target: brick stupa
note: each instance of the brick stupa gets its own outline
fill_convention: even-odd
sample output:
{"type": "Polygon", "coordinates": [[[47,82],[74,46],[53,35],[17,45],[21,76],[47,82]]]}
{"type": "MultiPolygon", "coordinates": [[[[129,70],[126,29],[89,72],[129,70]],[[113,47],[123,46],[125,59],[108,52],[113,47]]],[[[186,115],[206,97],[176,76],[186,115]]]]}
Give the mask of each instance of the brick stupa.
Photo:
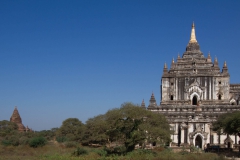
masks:
{"type": "Polygon", "coordinates": [[[22,124],[22,120],[18,111],[17,107],[15,107],[15,108],[12,115],[10,119],[10,121],[16,123],[18,126],[18,131],[23,132],[32,131],[27,127],[26,127],[22,124]]]}

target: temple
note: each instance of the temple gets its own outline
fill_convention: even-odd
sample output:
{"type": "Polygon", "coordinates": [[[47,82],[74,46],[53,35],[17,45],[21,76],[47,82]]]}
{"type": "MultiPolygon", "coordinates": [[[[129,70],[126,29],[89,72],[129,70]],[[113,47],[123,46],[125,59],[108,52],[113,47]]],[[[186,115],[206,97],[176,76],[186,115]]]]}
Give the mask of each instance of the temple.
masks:
{"type": "Polygon", "coordinates": [[[161,93],[161,101],[159,106],[157,105],[153,92],[152,94],[147,109],[154,112],[164,114],[170,124],[173,133],[171,136],[172,141],[171,144],[172,147],[188,146],[192,145],[203,149],[208,145],[220,145],[221,147],[234,148],[239,140],[238,136],[232,135],[219,135],[212,130],[212,122],[216,121],[217,117],[221,114],[240,110],[240,84],[230,84],[230,76],[228,70],[227,64],[225,61],[221,71],[216,56],[213,62],[209,52],[207,57],[201,52],[200,47],[196,38],[194,22],[192,26],[190,39],[187,45],[186,49],[181,58],[179,54],[176,61],[172,60],[169,70],[166,63],[164,64],[160,87],[161,93]]]}
{"type": "Polygon", "coordinates": [[[16,123],[18,126],[18,131],[23,132],[24,132],[33,131],[27,127],[29,126],[25,127],[22,123],[22,120],[18,111],[17,107],[15,107],[15,108],[12,115],[10,119],[10,121],[16,123]]]}

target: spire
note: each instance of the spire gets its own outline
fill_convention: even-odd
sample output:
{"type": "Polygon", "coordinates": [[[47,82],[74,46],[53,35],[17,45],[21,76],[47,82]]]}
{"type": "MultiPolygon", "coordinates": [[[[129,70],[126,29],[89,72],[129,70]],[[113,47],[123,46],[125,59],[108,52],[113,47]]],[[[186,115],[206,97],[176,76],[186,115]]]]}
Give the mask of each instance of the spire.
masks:
{"type": "Polygon", "coordinates": [[[165,69],[167,69],[167,65],[165,61],[164,68],[165,69]]]}
{"type": "Polygon", "coordinates": [[[141,105],[142,108],[146,108],[145,103],[143,98],[141,105]]]}
{"type": "Polygon", "coordinates": [[[178,52],[178,59],[180,59],[180,54],[178,52]]]}
{"type": "Polygon", "coordinates": [[[223,66],[222,73],[228,73],[228,70],[226,61],[225,61],[223,66]]]}
{"type": "Polygon", "coordinates": [[[211,59],[210,52],[208,53],[207,62],[212,62],[211,59]]]}
{"type": "Polygon", "coordinates": [[[153,92],[149,101],[150,102],[149,107],[157,107],[155,97],[153,92]]]}
{"type": "Polygon", "coordinates": [[[218,67],[218,61],[216,56],[214,62],[214,67],[218,67]]]}
{"type": "Polygon", "coordinates": [[[173,57],[171,65],[171,69],[174,68],[174,62],[175,64],[174,59],[173,57]]]}
{"type": "Polygon", "coordinates": [[[227,68],[227,65],[225,60],[224,65],[224,66],[222,67],[227,68]]]}
{"type": "Polygon", "coordinates": [[[217,57],[215,57],[214,64],[214,68],[218,69],[219,71],[219,67],[217,57]]]}
{"type": "Polygon", "coordinates": [[[182,58],[190,58],[188,57],[202,58],[204,57],[203,53],[200,51],[200,47],[196,39],[195,30],[195,26],[193,22],[192,27],[191,34],[189,42],[187,45],[186,50],[183,55],[182,58]]]}
{"type": "Polygon", "coordinates": [[[193,21],[192,26],[191,35],[189,43],[196,43],[197,42],[195,32],[195,26],[193,21]]]}
{"type": "Polygon", "coordinates": [[[168,72],[168,70],[166,62],[165,61],[163,72],[163,74],[167,74],[168,72]]]}

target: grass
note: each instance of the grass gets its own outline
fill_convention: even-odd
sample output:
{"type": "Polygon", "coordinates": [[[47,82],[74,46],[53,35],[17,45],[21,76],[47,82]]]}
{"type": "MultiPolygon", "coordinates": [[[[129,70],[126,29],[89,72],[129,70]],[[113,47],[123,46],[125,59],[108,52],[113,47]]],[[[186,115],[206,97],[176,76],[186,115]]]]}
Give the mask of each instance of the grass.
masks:
{"type": "Polygon", "coordinates": [[[164,149],[162,148],[154,150],[136,150],[131,152],[124,156],[119,156],[115,155],[107,156],[106,155],[102,148],[95,148],[83,147],[79,145],[79,147],[87,151],[87,154],[82,154],[78,156],[73,155],[74,151],[76,151],[76,147],[72,148],[67,148],[65,145],[57,143],[50,143],[44,146],[36,148],[32,148],[28,146],[16,146],[18,147],[10,146],[4,146],[0,145],[0,160],[23,160],[21,159],[28,160],[97,160],[153,160],[203,160],[201,159],[208,160],[221,160],[225,158],[220,157],[216,154],[212,153],[189,153],[183,152],[175,153],[168,149],[164,149]]]}

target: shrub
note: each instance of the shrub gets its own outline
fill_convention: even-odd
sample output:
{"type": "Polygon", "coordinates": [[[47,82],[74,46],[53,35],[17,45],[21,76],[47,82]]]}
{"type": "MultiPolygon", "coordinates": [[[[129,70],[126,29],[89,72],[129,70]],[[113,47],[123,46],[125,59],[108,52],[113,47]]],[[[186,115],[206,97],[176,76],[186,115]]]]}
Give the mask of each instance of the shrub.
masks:
{"type": "Polygon", "coordinates": [[[97,149],[95,150],[94,151],[94,152],[103,157],[107,156],[107,151],[103,149],[97,149]]]}
{"type": "Polygon", "coordinates": [[[126,153],[126,147],[124,146],[117,146],[113,147],[108,147],[110,148],[106,147],[104,149],[107,153],[107,154],[111,155],[112,154],[121,155],[125,155],[126,153]]]}
{"type": "Polygon", "coordinates": [[[43,146],[46,144],[46,139],[42,137],[33,137],[35,138],[31,138],[29,142],[29,146],[35,148],[43,146]]]}
{"type": "Polygon", "coordinates": [[[80,156],[86,154],[88,154],[87,150],[83,148],[77,147],[77,149],[71,154],[74,156],[80,156]]]}
{"type": "Polygon", "coordinates": [[[4,140],[6,139],[2,140],[2,143],[1,144],[5,146],[7,146],[11,145],[11,142],[8,140],[4,140]]]}
{"type": "Polygon", "coordinates": [[[29,143],[29,138],[24,136],[20,138],[19,141],[20,146],[21,145],[25,145],[29,143]]]}
{"type": "Polygon", "coordinates": [[[67,141],[67,138],[63,136],[59,137],[56,137],[56,141],[60,143],[67,141]]]}
{"type": "Polygon", "coordinates": [[[77,147],[77,142],[69,141],[64,143],[66,148],[70,148],[77,147]]]}
{"type": "Polygon", "coordinates": [[[11,145],[16,146],[20,145],[19,144],[19,137],[17,135],[14,135],[10,136],[9,140],[11,144],[11,145]]]}

